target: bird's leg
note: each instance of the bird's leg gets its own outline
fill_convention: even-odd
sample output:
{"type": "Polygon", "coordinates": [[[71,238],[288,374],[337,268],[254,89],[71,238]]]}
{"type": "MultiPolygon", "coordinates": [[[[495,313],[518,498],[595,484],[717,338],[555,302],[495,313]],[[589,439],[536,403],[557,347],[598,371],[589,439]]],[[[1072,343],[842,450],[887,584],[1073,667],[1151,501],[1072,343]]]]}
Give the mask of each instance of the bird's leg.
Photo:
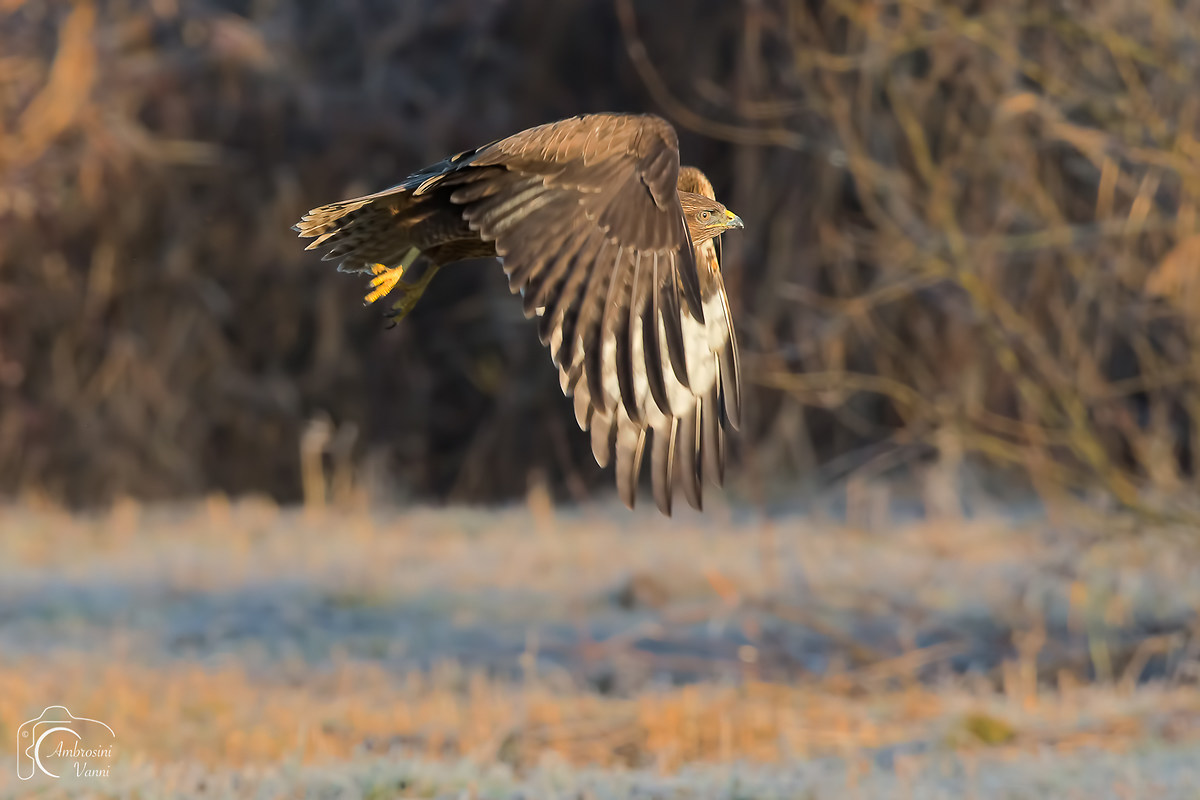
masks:
{"type": "Polygon", "coordinates": [[[403,293],[402,299],[396,302],[386,316],[395,321],[403,319],[413,310],[423,295],[436,273],[441,269],[441,265],[430,262],[419,279],[414,283],[401,283],[400,287],[403,293]]]}
{"type": "Polygon", "coordinates": [[[370,305],[390,293],[399,283],[405,272],[420,255],[420,251],[414,247],[410,247],[399,263],[395,268],[390,268],[381,263],[372,264],[371,270],[375,277],[369,282],[372,289],[364,298],[364,305],[370,305]]]}

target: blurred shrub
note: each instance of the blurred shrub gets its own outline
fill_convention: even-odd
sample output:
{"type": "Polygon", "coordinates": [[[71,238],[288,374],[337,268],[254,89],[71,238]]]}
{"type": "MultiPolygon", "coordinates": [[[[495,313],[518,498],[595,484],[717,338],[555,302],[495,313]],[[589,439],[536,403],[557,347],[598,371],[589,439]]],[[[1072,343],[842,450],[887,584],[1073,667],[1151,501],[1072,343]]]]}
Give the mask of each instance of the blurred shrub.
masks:
{"type": "Polygon", "coordinates": [[[804,177],[793,172],[789,180],[807,239],[786,239],[801,267],[757,281],[759,378],[832,415],[860,447],[891,439],[886,463],[931,446],[952,461],[965,453],[1018,468],[1040,488],[1100,488],[1126,503],[1139,504],[1142,486],[1180,489],[1195,446],[1194,306],[1180,293],[1196,272],[1196,97],[1200,4],[1154,2],[794,3],[772,20],[762,13],[748,64],[772,63],[770,52],[785,52],[788,60],[758,76],[758,92],[742,92],[744,107],[780,129],[816,115],[827,160],[804,177]]]}
{"type": "Polygon", "coordinates": [[[1200,3],[784,1],[737,4],[451,0],[328,2],[313,0],[183,0],[67,2],[0,0],[0,488],[13,493],[35,487],[72,502],[99,502],[119,494],[164,498],[218,489],[300,495],[299,444],[315,419],[333,431],[322,446],[347,453],[363,482],[454,499],[494,499],[522,492],[534,471],[578,495],[597,478],[546,357],[495,267],[464,266],[442,274],[416,314],[393,331],[359,304],[362,286],[303,252],[288,227],[310,206],[385,186],[427,162],[536,123],[592,109],[657,110],[681,127],[685,160],[703,166],[750,230],[725,242],[726,267],[751,383],[748,429],[736,438],[744,488],[760,493],[806,476],[896,469],[933,454],[950,463],[968,457],[1011,468],[1041,488],[1096,487],[1134,504],[1150,484],[1173,492],[1191,486],[1196,409],[1197,105],[1200,3]]]}

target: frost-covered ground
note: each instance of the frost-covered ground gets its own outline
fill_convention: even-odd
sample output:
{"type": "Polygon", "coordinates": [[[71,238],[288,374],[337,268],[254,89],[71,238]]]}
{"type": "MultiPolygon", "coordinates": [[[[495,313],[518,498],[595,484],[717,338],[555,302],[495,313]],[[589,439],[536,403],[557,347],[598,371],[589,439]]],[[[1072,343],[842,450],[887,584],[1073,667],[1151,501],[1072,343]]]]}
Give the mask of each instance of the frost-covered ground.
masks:
{"type": "MultiPolygon", "coordinates": [[[[1022,754],[1001,759],[948,755],[899,770],[842,758],[819,758],[770,768],[743,764],[688,766],[669,776],[650,771],[574,768],[561,764],[542,766],[518,778],[508,766],[414,761],[402,758],[356,759],[323,766],[280,765],[231,773],[196,767],[139,768],[114,780],[44,788],[38,797],[184,797],[445,798],[502,798],[506,800],[625,800],[629,798],[664,800],[815,800],[823,798],[913,798],[917,800],[959,800],[966,798],[1097,800],[1136,798],[1196,798],[1200,785],[1200,769],[1195,748],[1159,748],[1129,753],[1022,754]]],[[[18,790],[4,796],[24,797],[18,790]]]]}
{"type": "MultiPolygon", "coordinates": [[[[1200,539],[1192,530],[1145,529],[1114,519],[988,518],[872,523],[869,532],[817,514],[760,515],[724,510],[663,520],[651,511],[528,509],[303,511],[221,499],[187,508],[122,505],[99,517],[20,507],[0,509],[0,741],[15,741],[16,726],[54,703],[108,723],[117,733],[120,754],[111,776],[86,784],[44,782],[35,787],[51,796],[410,797],[1196,797],[1200,789],[1200,638],[1200,539]]],[[[0,797],[25,797],[34,787],[15,778],[13,755],[0,752],[0,797]]]]}

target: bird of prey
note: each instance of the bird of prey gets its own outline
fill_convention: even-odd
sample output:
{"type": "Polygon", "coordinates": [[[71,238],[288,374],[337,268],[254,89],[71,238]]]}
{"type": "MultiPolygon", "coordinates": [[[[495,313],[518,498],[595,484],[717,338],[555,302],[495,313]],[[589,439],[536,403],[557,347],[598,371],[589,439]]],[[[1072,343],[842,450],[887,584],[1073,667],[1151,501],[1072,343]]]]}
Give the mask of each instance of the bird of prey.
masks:
{"type": "Polygon", "coordinates": [[[600,467],[614,461],[618,494],[632,509],[646,441],[649,435],[653,494],[659,510],[670,516],[675,484],[694,508],[702,509],[702,482],[723,483],[725,427],[738,428],[741,405],[738,351],[715,243],[723,231],[744,226],[740,218],[716,201],[711,183],[697,168],[680,166],[677,135],[670,124],[655,115],[587,114],[539,126],[456,155],[417,172],[387,190],[310,210],[294,228],[316,248],[327,248],[324,260],[340,259],[339,271],[373,274],[367,305],[397,290],[402,295],[389,316],[402,317],[412,310],[437,270],[451,262],[469,258],[499,257],[513,292],[522,295],[526,317],[538,317],[539,334],[559,371],[562,392],[573,399],[578,425],[591,434],[592,451],[600,467]],[[419,281],[402,280],[420,255],[429,262],[419,281]]]}

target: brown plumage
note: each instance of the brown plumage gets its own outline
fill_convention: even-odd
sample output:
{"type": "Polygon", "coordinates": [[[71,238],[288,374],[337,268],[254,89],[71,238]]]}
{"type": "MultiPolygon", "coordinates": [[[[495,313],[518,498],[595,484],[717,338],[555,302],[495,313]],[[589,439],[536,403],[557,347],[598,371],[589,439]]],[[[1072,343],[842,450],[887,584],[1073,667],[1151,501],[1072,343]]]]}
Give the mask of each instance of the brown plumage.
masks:
{"type": "Polygon", "coordinates": [[[666,121],[651,115],[593,114],[542,125],[442,161],[382,192],[313,209],[295,227],[302,237],[315,239],[307,248],[328,247],[324,259],[340,259],[341,271],[375,273],[369,303],[399,285],[406,294],[396,306],[400,317],[409,312],[435,271],[449,261],[494,255],[502,260],[512,291],[522,294],[526,315],[539,317],[539,333],[559,370],[562,390],[573,399],[578,424],[591,432],[593,453],[601,467],[615,461],[619,495],[632,508],[647,435],[651,438],[651,471],[656,505],[670,515],[675,480],[692,506],[702,508],[702,479],[723,483],[724,428],[740,424],[740,382],[736,342],[714,240],[726,229],[743,227],[741,221],[716,200],[709,180],[696,168],[680,168],[676,133],[666,121]],[[398,281],[419,252],[431,261],[426,277],[412,286],[398,281]]]}

